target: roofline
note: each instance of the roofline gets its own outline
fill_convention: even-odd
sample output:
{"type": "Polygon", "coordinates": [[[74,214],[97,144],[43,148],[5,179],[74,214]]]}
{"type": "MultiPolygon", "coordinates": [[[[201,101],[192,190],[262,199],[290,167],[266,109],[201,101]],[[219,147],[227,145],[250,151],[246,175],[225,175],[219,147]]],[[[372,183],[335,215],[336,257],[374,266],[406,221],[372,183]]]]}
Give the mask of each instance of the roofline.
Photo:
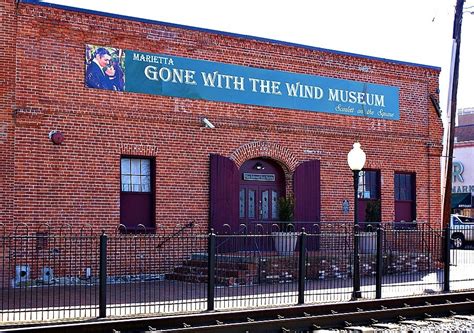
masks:
{"type": "Polygon", "coordinates": [[[81,8],[73,7],[45,2],[41,0],[18,0],[19,2],[24,3],[54,8],[69,11],[95,15],[125,20],[133,21],[150,24],[159,25],[196,31],[221,35],[230,37],[241,38],[249,40],[254,40],[262,42],[272,43],[286,46],[302,48],[310,50],[327,52],[339,55],[348,56],[397,64],[402,65],[424,68],[439,71],[441,71],[441,67],[420,64],[396,60],[359,54],[322,48],[295,43],[282,41],[266,38],[228,32],[179,24],[171,23],[148,19],[98,11],[81,8]]]}
{"type": "Polygon", "coordinates": [[[455,126],[455,129],[460,128],[464,128],[473,127],[474,125],[474,124],[466,124],[464,125],[459,125],[455,126]]]}
{"type": "Polygon", "coordinates": [[[474,140],[469,140],[465,141],[461,141],[457,142],[454,144],[454,148],[470,148],[474,147],[474,140]]]}

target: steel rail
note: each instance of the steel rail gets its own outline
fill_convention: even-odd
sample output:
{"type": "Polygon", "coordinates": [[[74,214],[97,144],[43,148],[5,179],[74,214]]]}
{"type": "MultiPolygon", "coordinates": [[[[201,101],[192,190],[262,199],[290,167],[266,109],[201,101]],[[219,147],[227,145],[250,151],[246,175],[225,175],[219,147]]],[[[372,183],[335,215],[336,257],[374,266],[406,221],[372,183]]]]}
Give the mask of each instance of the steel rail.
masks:
{"type": "Polygon", "coordinates": [[[274,332],[307,331],[323,328],[341,328],[356,325],[369,325],[380,322],[384,322],[395,321],[399,319],[420,319],[450,315],[454,313],[468,313],[473,310],[474,303],[471,301],[462,302],[399,308],[375,310],[351,312],[323,315],[299,317],[286,319],[282,318],[271,320],[257,321],[259,322],[251,321],[227,324],[221,323],[217,323],[213,325],[194,327],[186,327],[173,329],[157,330],[157,332],[164,333],[185,332],[214,333],[225,333],[260,332],[270,333],[274,332]]]}
{"type": "Polygon", "coordinates": [[[397,321],[399,319],[423,319],[431,316],[436,317],[454,314],[474,314],[474,291],[463,293],[454,293],[376,300],[366,300],[343,303],[308,305],[274,308],[221,312],[216,311],[189,315],[133,318],[125,319],[106,319],[83,322],[36,326],[28,326],[0,329],[1,332],[65,332],[69,333],[82,332],[106,332],[135,330],[151,331],[155,327],[157,332],[167,333],[178,332],[223,332],[228,333],[247,332],[281,332],[299,330],[312,330],[316,328],[335,328],[379,322],[397,321]]]}

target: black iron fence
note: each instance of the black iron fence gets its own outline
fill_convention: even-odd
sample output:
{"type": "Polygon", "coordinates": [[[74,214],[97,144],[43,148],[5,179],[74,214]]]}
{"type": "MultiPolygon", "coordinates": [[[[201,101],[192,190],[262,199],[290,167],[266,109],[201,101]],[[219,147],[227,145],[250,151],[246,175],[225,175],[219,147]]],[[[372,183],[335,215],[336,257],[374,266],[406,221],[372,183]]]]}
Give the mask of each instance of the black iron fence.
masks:
{"type": "Polygon", "coordinates": [[[251,229],[243,226],[236,232],[220,234],[196,232],[191,224],[177,228],[178,232],[95,234],[91,231],[47,228],[33,232],[24,227],[0,234],[0,281],[1,291],[0,314],[3,325],[21,321],[47,321],[61,319],[176,313],[313,303],[346,301],[359,297],[367,299],[470,289],[474,278],[474,250],[470,246],[469,230],[465,230],[462,246],[455,244],[454,230],[436,230],[423,223],[407,224],[382,224],[361,229],[348,223],[319,223],[296,226],[290,231],[278,232],[278,228],[259,227],[251,229]]]}

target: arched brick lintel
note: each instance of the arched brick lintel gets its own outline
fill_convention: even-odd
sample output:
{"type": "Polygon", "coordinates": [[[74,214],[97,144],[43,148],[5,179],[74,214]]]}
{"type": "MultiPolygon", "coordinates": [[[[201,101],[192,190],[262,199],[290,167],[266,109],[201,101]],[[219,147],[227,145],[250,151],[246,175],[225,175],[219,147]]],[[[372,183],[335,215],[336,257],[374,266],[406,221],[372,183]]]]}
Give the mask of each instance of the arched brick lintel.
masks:
{"type": "Polygon", "coordinates": [[[141,156],[150,157],[154,157],[158,156],[158,148],[154,146],[142,145],[126,144],[122,144],[118,147],[121,155],[141,156]]]}
{"type": "Polygon", "coordinates": [[[270,158],[282,164],[282,165],[291,175],[295,169],[298,164],[298,160],[287,148],[275,143],[258,141],[260,142],[253,142],[243,145],[238,148],[231,154],[230,159],[234,161],[238,168],[246,161],[250,159],[261,157],[265,157],[270,158]]]}

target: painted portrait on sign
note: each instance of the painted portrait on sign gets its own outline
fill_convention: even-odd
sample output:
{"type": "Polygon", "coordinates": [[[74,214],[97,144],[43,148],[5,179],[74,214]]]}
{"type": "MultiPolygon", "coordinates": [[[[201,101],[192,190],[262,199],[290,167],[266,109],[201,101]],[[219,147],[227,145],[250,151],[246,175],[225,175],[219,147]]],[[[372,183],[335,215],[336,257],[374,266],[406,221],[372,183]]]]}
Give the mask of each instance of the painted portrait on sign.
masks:
{"type": "Polygon", "coordinates": [[[125,76],[124,72],[125,58],[125,53],[122,49],[90,45],[86,45],[86,68],[85,83],[86,87],[119,91],[123,91],[125,86],[125,76]]]}

